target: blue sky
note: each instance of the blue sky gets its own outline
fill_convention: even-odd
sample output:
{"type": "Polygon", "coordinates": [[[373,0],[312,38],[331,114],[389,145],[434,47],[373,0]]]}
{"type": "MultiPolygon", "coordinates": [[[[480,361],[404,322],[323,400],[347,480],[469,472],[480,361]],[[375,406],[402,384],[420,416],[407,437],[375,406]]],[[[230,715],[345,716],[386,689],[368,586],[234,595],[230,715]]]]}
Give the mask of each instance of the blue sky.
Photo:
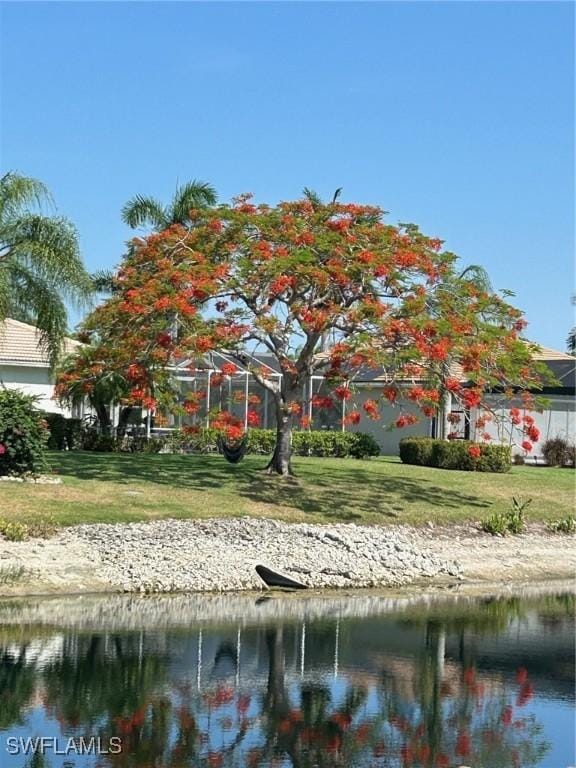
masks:
{"type": "Polygon", "coordinates": [[[60,209],[79,229],[84,257],[91,271],[117,264],[130,233],[120,220],[121,205],[136,192],[169,198],[177,182],[193,178],[212,181],[224,201],[241,191],[252,191],[258,200],[270,202],[297,197],[305,185],[327,196],[343,186],[343,200],[378,204],[390,212],[389,221],[414,221],[428,234],[441,237],[466,263],[486,266],[496,287],[516,291],[514,302],[528,314],[530,338],[560,349],[572,324],[574,171],[574,6],[570,3],[543,2],[219,3],[151,2],[109,3],[3,2],[2,13],[1,166],[41,178],[50,186],[60,209]]]}

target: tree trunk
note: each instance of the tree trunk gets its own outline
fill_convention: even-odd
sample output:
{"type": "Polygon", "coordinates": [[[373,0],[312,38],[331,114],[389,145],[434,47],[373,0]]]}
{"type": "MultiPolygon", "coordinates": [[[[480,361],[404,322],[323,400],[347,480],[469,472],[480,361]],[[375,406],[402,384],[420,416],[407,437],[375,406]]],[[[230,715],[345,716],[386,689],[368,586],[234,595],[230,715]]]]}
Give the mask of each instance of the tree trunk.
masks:
{"type": "Polygon", "coordinates": [[[278,396],[276,403],[276,418],[277,422],[276,433],[276,442],[274,452],[272,457],[266,468],[268,474],[278,474],[282,476],[292,476],[291,457],[292,415],[290,411],[290,404],[293,400],[289,399],[284,396],[278,396]]]}
{"type": "Polygon", "coordinates": [[[102,435],[108,436],[111,432],[111,422],[109,413],[107,408],[104,404],[96,403],[94,405],[100,429],[102,435]]]}

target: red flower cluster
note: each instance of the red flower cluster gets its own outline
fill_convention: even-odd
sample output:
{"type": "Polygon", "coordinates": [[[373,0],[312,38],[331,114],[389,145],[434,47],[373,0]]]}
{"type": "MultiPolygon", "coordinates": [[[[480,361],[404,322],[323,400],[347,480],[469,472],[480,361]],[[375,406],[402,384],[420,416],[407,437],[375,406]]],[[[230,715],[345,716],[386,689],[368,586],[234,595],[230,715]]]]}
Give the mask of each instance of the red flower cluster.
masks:
{"type": "Polygon", "coordinates": [[[478,445],[471,445],[468,449],[468,454],[475,460],[477,460],[481,455],[482,451],[480,446],[478,445]]]}
{"type": "Polygon", "coordinates": [[[345,385],[341,385],[335,388],[334,393],[340,400],[346,400],[351,399],[352,393],[349,387],[345,385]]]}
{"type": "Polygon", "coordinates": [[[325,408],[331,408],[333,405],[333,400],[330,396],[325,397],[318,395],[312,395],[311,402],[314,407],[325,408]]]}
{"type": "Polygon", "coordinates": [[[346,415],[344,419],[344,424],[349,425],[355,425],[359,424],[361,419],[361,415],[359,411],[352,411],[346,415]]]}
{"type": "Polygon", "coordinates": [[[411,414],[402,414],[396,419],[395,423],[396,427],[401,428],[417,423],[418,419],[417,415],[411,414]]]}
{"type": "Polygon", "coordinates": [[[398,396],[398,391],[396,387],[391,386],[387,386],[383,388],[383,395],[390,403],[394,403],[398,396]]]}
{"type": "Polygon", "coordinates": [[[375,420],[379,419],[380,415],[377,402],[373,399],[369,399],[364,402],[362,407],[370,419],[375,420]]]}

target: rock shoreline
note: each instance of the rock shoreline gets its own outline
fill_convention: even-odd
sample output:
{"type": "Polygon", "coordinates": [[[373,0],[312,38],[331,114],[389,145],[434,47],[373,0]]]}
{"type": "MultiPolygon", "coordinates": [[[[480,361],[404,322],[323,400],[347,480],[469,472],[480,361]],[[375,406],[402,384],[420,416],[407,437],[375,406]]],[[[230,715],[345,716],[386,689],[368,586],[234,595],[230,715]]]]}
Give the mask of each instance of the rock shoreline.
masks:
{"type": "Polygon", "coordinates": [[[153,593],[188,592],[233,592],[265,588],[253,569],[258,562],[291,575],[314,589],[396,588],[411,585],[440,585],[466,582],[536,580],[573,577],[576,570],[575,537],[553,535],[536,526],[521,536],[498,538],[481,533],[471,525],[448,528],[396,526],[360,526],[352,524],[308,525],[245,517],[195,520],[157,520],[145,523],[79,525],[62,530],[54,538],[12,542],[0,540],[0,596],[104,592],[153,593]]]}
{"type": "Polygon", "coordinates": [[[93,525],[76,527],[74,534],[98,552],[102,561],[102,573],[108,581],[126,592],[221,591],[256,590],[264,586],[253,568],[259,563],[274,568],[302,581],[312,588],[399,586],[421,579],[442,575],[459,576],[459,565],[429,553],[414,545],[408,536],[397,529],[364,527],[355,525],[319,525],[291,524],[267,519],[239,518],[192,521],[167,520],[125,525],[93,525]]]}

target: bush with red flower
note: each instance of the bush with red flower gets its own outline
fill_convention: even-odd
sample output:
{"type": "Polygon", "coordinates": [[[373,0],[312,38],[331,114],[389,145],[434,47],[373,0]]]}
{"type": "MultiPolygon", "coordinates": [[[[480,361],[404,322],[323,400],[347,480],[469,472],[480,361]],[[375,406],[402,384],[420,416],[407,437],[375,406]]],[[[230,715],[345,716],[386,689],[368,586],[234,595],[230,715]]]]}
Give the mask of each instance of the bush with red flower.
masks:
{"type": "Polygon", "coordinates": [[[5,475],[21,476],[28,474],[39,474],[48,470],[48,464],[45,454],[49,433],[46,422],[37,407],[37,398],[13,389],[0,389],[0,476],[5,475]]]}

